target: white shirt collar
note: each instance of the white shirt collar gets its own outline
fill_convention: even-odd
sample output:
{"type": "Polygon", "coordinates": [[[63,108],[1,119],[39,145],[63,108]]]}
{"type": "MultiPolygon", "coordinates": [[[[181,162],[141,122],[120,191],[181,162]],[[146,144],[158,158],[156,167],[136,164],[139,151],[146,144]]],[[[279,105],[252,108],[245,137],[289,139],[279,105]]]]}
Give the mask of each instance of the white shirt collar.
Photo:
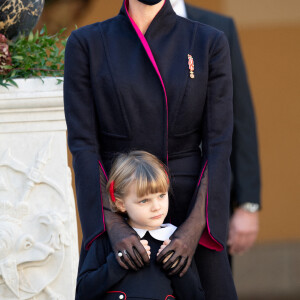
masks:
{"type": "Polygon", "coordinates": [[[164,241],[168,239],[174,232],[177,228],[177,227],[171,224],[167,223],[161,225],[161,228],[154,230],[150,230],[150,231],[143,229],[133,228],[137,233],[140,237],[142,239],[148,231],[153,238],[160,241],[164,241]]]}
{"type": "Polygon", "coordinates": [[[186,6],[185,5],[184,0],[170,0],[170,2],[176,14],[182,17],[187,18],[186,6]]]}

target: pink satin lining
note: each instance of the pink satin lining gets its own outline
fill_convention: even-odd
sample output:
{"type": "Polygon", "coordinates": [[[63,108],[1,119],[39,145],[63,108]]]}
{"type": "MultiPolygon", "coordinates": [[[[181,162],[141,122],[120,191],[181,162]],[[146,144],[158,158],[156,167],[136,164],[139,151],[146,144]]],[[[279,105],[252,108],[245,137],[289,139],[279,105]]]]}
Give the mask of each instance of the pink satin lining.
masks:
{"type": "MultiPolygon", "coordinates": [[[[207,190],[206,209],[206,221],[207,225],[204,230],[200,238],[199,243],[200,244],[203,246],[204,246],[209,249],[217,251],[221,251],[225,248],[211,235],[208,218],[208,192],[207,190]]],[[[207,165],[208,161],[206,161],[206,162],[201,173],[201,174],[197,187],[199,186],[203,175],[207,165]]]]}
{"type": "MultiPolygon", "coordinates": [[[[106,230],[104,215],[103,204],[101,189],[101,183],[100,185],[100,194],[102,210],[103,225],[104,227],[103,226],[104,230],[101,233],[96,236],[86,245],[85,249],[88,250],[89,250],[90,246],[92,245],[93,241],[103,234],[106,230]]],[[[107,180],[108,180],[108,178],[104,169],[100,161],[98,161],[99,164],[103,172],[103,173],[107,180]]]]}
{"type": "Polygon", "coordinates": [[[207,210],[208,204],[208,194],[207,192],[206,210],[206,215],[207,225],[201,236],[199,243],[209,249],[217,251],[222,251],[224,248],[212,235],[210,231],[210,229],[208,219],[208,208],[207,210]]]}
{"type": "MultiPolygon", "coordinates": [[[[158,76],[161,82],[164,92],[166,102],[167,122],[167,138],[168,136],[168,103],[166,89],[157,65],[149,45],[146,39],[143,34],[138,27],[134,21],[130,16],[127,9],[128,5],[128,0],[125,0],[125,6],[126,12],[138,36],[143,45],[148,56],[155,69],[158,76]]],[[[168,143],[167,145],[167,165],[168,163],[168,143]]],[[[165,1],[164,4],[165,6],[165,1]]]]}

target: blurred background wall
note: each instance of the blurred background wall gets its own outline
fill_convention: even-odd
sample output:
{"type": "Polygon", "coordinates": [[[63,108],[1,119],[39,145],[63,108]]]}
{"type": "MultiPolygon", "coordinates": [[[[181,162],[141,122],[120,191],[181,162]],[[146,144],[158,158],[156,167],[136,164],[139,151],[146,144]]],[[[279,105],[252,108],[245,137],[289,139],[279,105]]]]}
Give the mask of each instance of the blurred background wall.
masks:
{"type": "MultiPolygon", "coordinates": [[[[188,3],[231,16],[235,19],[238,29],[253,97],[257,120],[262,178],[262,203],[263,209],[260,215],[261,228],[257,244],[249,253],[234,259],[234,275],[240,299],[300,299],[300,184],[300,160],[299,156],[300,140],[300,30],[300,0],[187,0],[188,3]]],[[[74,28],[75,24],[80,27],[90,23],[101,21],[114,16],[118,13],[123,0],[46,0],[46,5],[39,26],[46,22],[50,32],[54,32],[66,26],[69,34],[74,28]]]]}

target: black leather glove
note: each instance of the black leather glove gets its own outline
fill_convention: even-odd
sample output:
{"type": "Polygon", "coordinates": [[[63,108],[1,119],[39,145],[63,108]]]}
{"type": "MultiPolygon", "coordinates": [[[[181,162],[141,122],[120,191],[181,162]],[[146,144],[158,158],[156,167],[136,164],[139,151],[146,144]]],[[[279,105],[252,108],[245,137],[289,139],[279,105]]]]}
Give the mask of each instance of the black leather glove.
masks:
{"type": "Polygon", "coordinates": [[[157,261],[163,264],[163,269],[167,271],[169,276],[177,274],[181,277],[186,273],[191,263],[199,241],[206,224],[205,209],[205,205],[208,183],[208,174],[206,169],[202,177],[200,187],[196,193],[195,200],[192,207],[190,209],[190,214],[184,223],[180,226],[177,229],[170,238],[171,242],[163,250],[157,258],[157,261]]]}
{"type": "Polygon", "coordinates": [[[109,200],[106,191],[106,180],[101,171],[100,173],[100,183],[102,200],[104,208],[104,213],[106,229],[108,234],[111,245],[116,257],[118,262],[123,268],[137,270],[142,267],[146,264],[149,264],[149,258],[146,251],[144,247],[140,242],[140,239],[136,232],[130,227],[122,216],[118,214],[111,211],[110,210],[109,200]],[[121,257],[117,254],[120,252],[123,253],[121,257]]]}

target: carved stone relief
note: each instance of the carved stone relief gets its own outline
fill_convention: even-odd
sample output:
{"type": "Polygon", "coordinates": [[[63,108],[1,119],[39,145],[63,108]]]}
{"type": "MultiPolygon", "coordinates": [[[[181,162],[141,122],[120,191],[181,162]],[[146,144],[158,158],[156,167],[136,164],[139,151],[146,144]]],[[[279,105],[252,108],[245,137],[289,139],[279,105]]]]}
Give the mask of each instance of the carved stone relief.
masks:
{"type": "MultiPolygon", "coordinates": [[[[2,135],[0,127],[0,278],[0,299],[35,299],[40,300],[49,299],[53,300],[74,299],[75,284],[78,260],[78,251],[76,221],[73,192],[71,185],[71,171],[67,165],[66,148],[66,135],[63,129],[43,132],[31,132],[19,132],[20,125],[16,133],[7,133],[6,129],[2,135]]],[[[35,126],[34,121],[31,126],[35,126]]]]}

